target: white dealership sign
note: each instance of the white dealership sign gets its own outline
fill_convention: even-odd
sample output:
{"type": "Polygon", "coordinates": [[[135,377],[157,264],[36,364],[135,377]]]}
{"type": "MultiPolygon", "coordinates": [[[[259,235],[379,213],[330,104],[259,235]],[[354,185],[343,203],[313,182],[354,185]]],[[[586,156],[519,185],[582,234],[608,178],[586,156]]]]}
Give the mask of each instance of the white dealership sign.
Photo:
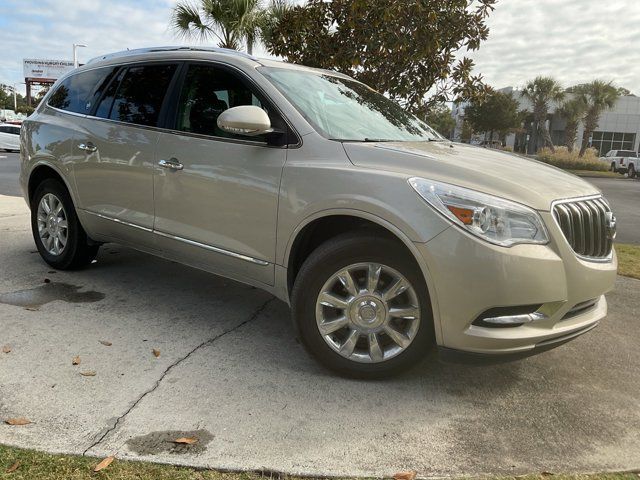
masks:
{"type": "Polygon", "coordinates": [[[67,60],[35,59],[23,59],[23,65],[24,77],[27,79],[37,79],[56,80],[66,73],[74,68],[73,61],[67,60]]]}

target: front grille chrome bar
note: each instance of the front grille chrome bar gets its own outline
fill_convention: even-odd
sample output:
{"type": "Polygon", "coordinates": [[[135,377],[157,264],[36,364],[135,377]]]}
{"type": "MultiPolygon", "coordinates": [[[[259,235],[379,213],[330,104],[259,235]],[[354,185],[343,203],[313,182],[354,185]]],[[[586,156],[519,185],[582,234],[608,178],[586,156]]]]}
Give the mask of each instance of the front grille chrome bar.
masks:
{"type": "Polygon", "coordinates": [[[615,224],[615,220],[607,203],[601,195],[553,202],[552,213],[570,246],[576,254],[587,259],[602,260],[610,257],[612,250],[615,224]]]}

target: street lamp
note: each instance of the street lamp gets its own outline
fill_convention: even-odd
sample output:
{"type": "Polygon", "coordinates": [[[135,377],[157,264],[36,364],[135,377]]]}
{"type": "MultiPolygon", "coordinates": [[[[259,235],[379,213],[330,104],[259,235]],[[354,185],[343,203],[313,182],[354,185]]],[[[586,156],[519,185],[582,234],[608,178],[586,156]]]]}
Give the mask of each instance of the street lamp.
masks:
{"type": "Polygon", "coordinates": [[[78,68],[79,64],[78,63],[77,49],[83,47],[87,47],[87,45],[81,44],[73,44],[73,56],[74,68],[78,68]]]}

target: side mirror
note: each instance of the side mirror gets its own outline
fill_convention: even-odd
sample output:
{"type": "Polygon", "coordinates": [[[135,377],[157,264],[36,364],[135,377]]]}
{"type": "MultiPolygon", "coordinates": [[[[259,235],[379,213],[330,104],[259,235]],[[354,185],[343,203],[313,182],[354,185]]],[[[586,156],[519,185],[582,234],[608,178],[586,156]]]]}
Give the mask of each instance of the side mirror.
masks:
{"type": "Polygon", "coordinates": [[[224,131],[230,133],[250,136],[254,136],[273,132],[269,117],[266,112],[257,106],[249,105],[244,105],[227,109],[218,116],[217,123],[218,127],[224,131]]]}

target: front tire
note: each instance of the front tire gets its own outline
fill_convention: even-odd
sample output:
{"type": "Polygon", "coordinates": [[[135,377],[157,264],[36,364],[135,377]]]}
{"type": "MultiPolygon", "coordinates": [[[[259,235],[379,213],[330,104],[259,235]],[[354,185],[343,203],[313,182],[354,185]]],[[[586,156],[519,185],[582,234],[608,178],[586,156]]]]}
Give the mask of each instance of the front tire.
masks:
{"type": "Polygon", "coordinates": [[[31,207],[31,221],[33,237],[39,252],[45,262],[56,269],[63,270],[80,268],[89,264],[95,259],[99,247],[90,243],[86,234],[79,221],[69,193],[64,185],[56,179],[48,179],[39,184],[33,196],[31,207]]]}
{"type": "Polygon", "coordinates": [[[369,233],[349,233],[328,241],[316,249],[304,263],[297,276],[292,295],[292,312],[300,339],[309,352],[326,367],[345,376],[361,378],[381,378],[396,374],[417,364],[433,344],[433,322],[430,302],[424,278],[413,257],[398,241],[369,233]]]}

